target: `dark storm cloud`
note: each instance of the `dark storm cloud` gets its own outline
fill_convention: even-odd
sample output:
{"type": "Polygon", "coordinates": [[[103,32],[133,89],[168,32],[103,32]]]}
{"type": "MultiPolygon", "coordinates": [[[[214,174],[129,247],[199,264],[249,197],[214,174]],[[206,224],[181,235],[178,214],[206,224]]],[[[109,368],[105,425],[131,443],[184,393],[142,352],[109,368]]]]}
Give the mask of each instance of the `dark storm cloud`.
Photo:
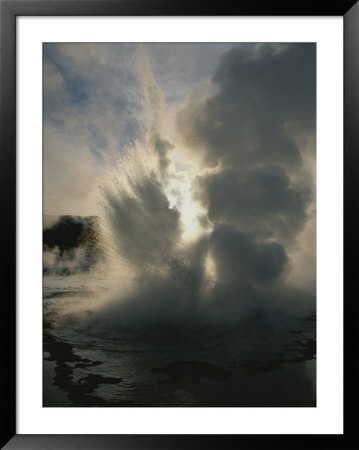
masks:
{"type": "Polygon", "coordinates": [[[217,173],[197,178],[195,185],[197,189],[197,197],[205,206],[208,212],[208,217],[213,223],[222,222],[231,223],[241,230],[246,231],[255,231],[269,236],[273,235],[287,237],[294,234],[307,221],[306,210],[312,195],[308,189],[291,186],[289,177],[282,168],[273,166],[267,166],[249,171],[232,168],[225,169],[217,173]]]}
{"type": "Polygon", "coordinates": [[[201,102],[190,98],[187,107],[178,115],[177,128],[191,147],[205,147],[204,165],[215,166],[222,157],[227,164],[256,165],[260,163],[281,164],[287,166],[298,166],[301,160],[299,150],[286,130],[286,124],[294,125],[298,129],[313,132],[315,126],[316,52],[314,44],[292,44],[279,49],[271,45],[261,45],[255,52],[252,46],[235,48],[224,54],[218,67],[213,76],[213,82],[219,86],[219,93],[201,102]]]}
{"type": "MultiPolygon", "coordinates": [[[[199,313],[211,321],[222,321],[235,324],[248,317],[259,312],[270,305],[274,308],[283,288],[280,280],[287,261],[287,256],[283,247],[275,242],[261,243],[254,235],[247,233],[242,233],[227,225],[218,225],[209,236],[207,251],[215,265],[216,278],[213,286],[206,292],[205,299],[198,306],[199,313]]],[[[201,283],[206,283],[204,278],[201,283]]]]}
{"type": "Polygon", "coordinates": [[[249,45],[231,49],[223,55],[212,79],[218,91],[207,98],[194,93],[188,96],[186,105],[177,115],[177,129],[191,154],[201,156],[202,169],[217,167],[215,171],[205,171],[193,180],[193,197],[203,205],[213,229],[208,240],[208,252],[216,268],[215,284],[207,299],[213,308],[211,314],[228,318],[241,317],[258,309],[261,305],[272,306],[282,301],[292,305],[302,303],[308,305],[309,296],[287,284],[285,278],[289,268],[291,250],[309,217],[308,209],[314,196],[312,180],[303,178],[303,146],[299,145],[298,136],[315,136],[316,90],[316,49],[314,44],[295,44],[281,45],[263,44],[255,47],[249,45]]]}
{"type": "Polygon", "coordinates": [[[214,229],[210,239],[210,249],[215,260],[218,273],[220,280],[225,283],[234,283],[241,278],[248,278],[256,282],[265,282],[273,280],[279,277],[282,272],[287,261],[287,257],[284,248],[275,242],[264,243],[256,242],[255,238],[251,235],[239,232],[227,225],[220,225],[214,229]]]}
{"type": "Polygon", "coordinates": [[[203,167],[213,167],[221,163],[216,172],[197,177],[194,183],[194,194],[208,211],[208,218],[214,223],[227,222],[239,230],[260,232],[265,236],[273,236],[280,239],[293,240],[307,220],[307,209],[313,197],[312,187],[294,183],[292,175],[301,173],[302,157],[296,137],[313,135],[315,131],[316,50],[314,44],[301,44],[281,45],[263,44],[255,47],[249,45],[231,49],[223,55],[212,79],[219,89],[217,93],[205,99],[189,96],[187,104],[177,117],[177,128],[192,152],[202,154],[203,167]]]}

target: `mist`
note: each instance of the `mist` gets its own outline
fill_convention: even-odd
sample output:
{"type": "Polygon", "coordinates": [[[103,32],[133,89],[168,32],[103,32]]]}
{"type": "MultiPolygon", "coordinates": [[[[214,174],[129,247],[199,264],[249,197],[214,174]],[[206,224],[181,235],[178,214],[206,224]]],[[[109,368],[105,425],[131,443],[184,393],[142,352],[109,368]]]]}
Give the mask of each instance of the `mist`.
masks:
{"type": "Polygon", "coordinates": [[[43,278],[44,406],[250,406],[315,406],[316,300],[316,44],[46,44],[44,54],[44,187],[43,278]]]}
{"type": "MultiPolygon", "coordinates": [[[[308,154],[308,140],[299,145],[298,136],[313,135],[315,128],[315,47],[310,44],[276,45],[263,44],[232,49],[223,55],[211,79],[214,93],[201,98],[191,94],[175,109],[174,126],[171,131],[168,118],[172,114],[155,79],[145,49],[141,46],[137,51],[137,65],[143,100],[143,110],[147,112],[147,129],[142,139],[127,145],[123,156],[113,165],[99,184],[99,240],[107,256],[96,268],[110,274],[108,282],[114,288],[101,301],[96,316],[90,319],[99,327],[102,322],[106,328],[123,326],[139,328],[167,322],[177,325],[224,324],[235,326],[259,315],[276,324],[280,317],[309,313],[315,309],[315,266],[297,283],[292,279],[301,261],[300,238],[308,222],[313,229],[314,182],[304,161],[308,154]],[[123,289],[116,279],[131,279],[130,289],[123,289]]],[[[315,157],[315,148],[311,148],[312,161],[315,157]]]]}

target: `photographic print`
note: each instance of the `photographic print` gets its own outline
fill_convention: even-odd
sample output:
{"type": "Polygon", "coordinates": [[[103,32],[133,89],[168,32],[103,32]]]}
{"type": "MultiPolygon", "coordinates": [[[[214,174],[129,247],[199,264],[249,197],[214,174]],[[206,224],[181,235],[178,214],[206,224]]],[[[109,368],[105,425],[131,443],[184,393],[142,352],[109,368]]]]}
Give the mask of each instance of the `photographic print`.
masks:
{"type": "Polygon", "coordinates": [[[316,407],[316,43],[43,43],[43,407],[316,407]]]}

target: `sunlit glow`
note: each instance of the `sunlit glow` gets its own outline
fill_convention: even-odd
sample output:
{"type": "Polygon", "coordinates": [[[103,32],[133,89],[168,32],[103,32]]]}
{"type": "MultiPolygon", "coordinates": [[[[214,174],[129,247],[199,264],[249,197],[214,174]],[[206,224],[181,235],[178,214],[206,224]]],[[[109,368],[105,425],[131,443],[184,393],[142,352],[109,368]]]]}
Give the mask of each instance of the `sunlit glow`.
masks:
{"type": "Polygon", "coordinates": [[[215,263],[211,256],[207,254],[207,256],[204,263],[204,269],[208,287],[212,287],[216,280],[216,268],[215,263]]]}
{"type": "Polygon", "coordinates": [[[191,179],[191,175],[189,171],[176,171],[177,176],[171,179],[166,189],[166,194],[170,203],[170,207],[175,207],[180,213],[180,218],[182,226],[182,239],[185,241],[192,241],[196,239],[205,231],[201,225],[199,220],[201,216],[205,214],[205,211],[199,203],[192,198],[191,179]]]}

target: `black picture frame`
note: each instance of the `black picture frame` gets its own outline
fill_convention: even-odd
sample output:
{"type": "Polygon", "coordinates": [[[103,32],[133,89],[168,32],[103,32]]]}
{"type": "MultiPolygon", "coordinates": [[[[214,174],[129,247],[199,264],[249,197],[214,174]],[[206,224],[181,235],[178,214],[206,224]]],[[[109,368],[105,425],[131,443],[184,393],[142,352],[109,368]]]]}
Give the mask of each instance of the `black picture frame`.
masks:
{"type": "Polygon", "coordinates": [[[313,448],[323,444],[328,449],[350,448],[357,420],[354,405],[354,381],[357,374],[357,350],[356,304],[355,295],[349,293],[354,291],[355,273],[354,257],[358,224],[356,214],[359,161],[358,143],[359,125],[359,2],[355,0],[339,0],[332,2],[321,0],[301,0],[294,2],[279,0],[240,0],[232,3],[225,0],[218,2],[207,2],[179,0],[0,0],[1,37],[0,158],[0,189],[2,201],[1,240],[1,253],[4,264],[1,273],[2,288],[1,309],[1,404],[2,412],[0,448],[14,449],[153,449],[215,448],[219,449],[240,448],[280,449],[290,447],[294,449],[313,448]],[[344,284],[347,297],[344,304],[345,346],[344,434],[340,435],[93,435],[16,435],[16,196],[16,16],[129,16],[250,16],[342,16],[344,20],[344,233],[344,284]]]}

